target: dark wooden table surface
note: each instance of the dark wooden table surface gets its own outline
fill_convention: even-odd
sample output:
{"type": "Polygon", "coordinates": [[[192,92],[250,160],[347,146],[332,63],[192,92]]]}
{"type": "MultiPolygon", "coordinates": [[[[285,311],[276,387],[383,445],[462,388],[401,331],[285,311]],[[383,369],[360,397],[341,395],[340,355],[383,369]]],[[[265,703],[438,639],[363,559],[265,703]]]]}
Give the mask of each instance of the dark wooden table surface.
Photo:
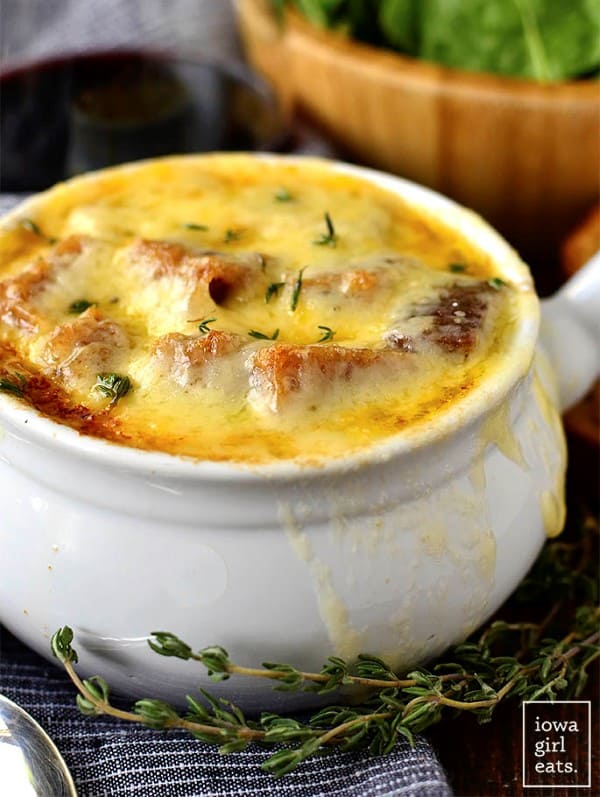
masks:
{"type": "MultiPolygon", "coordinates": [[[[456,797],[520,797],[524,795],[544,797],[571,797],[579,795],[600,795],[600,764],[599,689],[598,666],[592,683],[580,699],[592,701],[592,775],[590,788],[523,788],[522,765],[522,710],[516,701],[498,710],[491,723],[479,726],[473,717],[465,716],[446,722],[432,730],[428,735],[436,750],[445,769],[456,797]]],[[[560,776],[563,782],[577,783],[576,775],[560,776]]],[[[562,708],[558,712],[562,719],[569,719],[568,707],[562,708]]]]}

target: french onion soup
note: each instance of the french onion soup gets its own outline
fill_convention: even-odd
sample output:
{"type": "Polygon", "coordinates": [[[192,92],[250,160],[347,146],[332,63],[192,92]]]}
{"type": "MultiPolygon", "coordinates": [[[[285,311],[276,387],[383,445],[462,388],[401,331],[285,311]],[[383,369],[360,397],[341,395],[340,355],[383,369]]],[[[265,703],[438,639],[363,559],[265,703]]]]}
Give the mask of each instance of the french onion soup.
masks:
{"type": "Polygon", "coordinates": [[[172,158],[109,170],[61,184],[37,199],[28,215],[11,214],[0,229],[0,390],[34,406],[40,413],[83,433],[132,447],[205,460],[262,463],[288,459],[309,463],[354,452],[412,427],[429,423],[476,388],[484,373],[500,366],[517,321],[512,300],[521,288],[499,271],[489,257],[448,227],[389,192],[355,176],[333,171],[314,161],[288,163],[227,155],[196,158],[172,158]]]}

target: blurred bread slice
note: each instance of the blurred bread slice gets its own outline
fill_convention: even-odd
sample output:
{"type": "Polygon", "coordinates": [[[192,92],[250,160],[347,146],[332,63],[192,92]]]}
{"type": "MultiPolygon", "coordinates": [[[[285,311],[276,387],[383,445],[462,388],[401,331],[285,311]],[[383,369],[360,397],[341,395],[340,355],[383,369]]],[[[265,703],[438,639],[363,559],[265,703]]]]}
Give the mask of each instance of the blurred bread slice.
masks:
{"type": "MultiPolygon", "coordinates": [[[[565,278],[570,277],[590,259],[600,248],[600,203],[591,209],[564,242],[561,251],[561,266],[565,278]]],[[[600,446],[600,379],[583,400],[566,414],[564,419],[568,431],[592,446],[600,446]]]]}

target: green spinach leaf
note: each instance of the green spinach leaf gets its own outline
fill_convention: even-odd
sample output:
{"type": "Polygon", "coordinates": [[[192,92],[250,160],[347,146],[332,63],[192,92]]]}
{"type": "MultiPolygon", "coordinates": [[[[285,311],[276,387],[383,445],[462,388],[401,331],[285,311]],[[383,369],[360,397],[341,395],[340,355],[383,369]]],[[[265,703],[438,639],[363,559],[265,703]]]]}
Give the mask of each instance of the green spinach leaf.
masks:
{"type": "Polygon", "coordinates": [[[386,41],[398,50],[411,55],[418,55],[420,42],[420,22],[421,10],[419,0],[383,0],[379,13],[379,23],[386,41]]]}
{"type": "Polygon", "coordinates": [[[600,4],[591,0],[571,0],[567,3],[549,0],[425,0],[421,5],[421,19],[419,56],[427,60],[468,70],[532,78],[545,81],[568,79],[592,70],[600,63],[600,4]]]}
{"type": "MultiPolygon", "coordinates": [[[[386,45],[412,56],[460,69],[536,79],[542,81],[564,80],[595,75],[600,67],[600,2],[595,0],[428,0],[288,0],[315,25],[342,30],[359,40],[386,45]]],[[[285,0],[271,0],[277,10],[285,0]]]]}

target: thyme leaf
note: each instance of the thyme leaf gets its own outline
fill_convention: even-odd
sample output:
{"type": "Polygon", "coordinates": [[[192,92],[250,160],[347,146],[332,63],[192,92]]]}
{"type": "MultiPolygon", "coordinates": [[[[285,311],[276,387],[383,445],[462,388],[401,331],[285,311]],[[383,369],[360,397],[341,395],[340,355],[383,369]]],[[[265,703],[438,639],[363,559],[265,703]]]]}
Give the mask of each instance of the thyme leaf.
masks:
{"type": "Polygon", "coordinates": [[[303,274],[306,267],[299,270],[295,281],[290,304],[290,308],[293,312],[296,310],[302,288],[303,274]]]}
{"type": "Polygon", "coordinates": [[[293,195],[284,187],[280,187],[274,196],[275,200],[282,203],[294,201],[293,195]]]}
{"type": "Polygon", "coordinates": [[[97,375],[97,380],[92,389],[99,392],[107,398],[111,399],[110,404],[114,405],[130,391],[131,387],[131,383],[129,377],[116,374],[117,373],[102,373],[97,375]]]}
{"type": "Polygon", "coordinates": [[[267,335],[259,331],[251,330],[247,333],[253,338],[263,340],[276,340],[279,335],[279,328],[277,328],[271,336],[267,335]]]}
{"type": "Polygon", "coordinates": [[[73,302],[69,305],[67,313],[72,314],[81,314],[90,307],[94,306],[98,303],[84,299],[81,299],[73,302]]]}
{"type": "Polygon", "coordinates": [[[38,236],[42,237],[46,237],[36,222],[29,218],[24,218],[19,221],[20,226],[38,236]]]}
{"type": "Polygon", "coordinates": [[[564,538],[548,541],[533,568],[505,608],[506,619],[495,619],[465,642],[451,647],[437,663],[398,675],[379,657],[362,655],[353,663],[332,655],[318,672],[305,672],[287,663],[265,662],[258,668],[234,663],[225,649],[214,645],[196,651],[171,632],[154,631],[147,643],[156,654],[194,661],[205,667],[212,681],[236,677],[271,679],[277,689],[330,693],[343,686],[349,694],[355,689],[358,701],[344,705],[332,704],[322,708],[305,721],[265,711],[252,721],[234,704],[200,689],[204,702],[188,695],[185,714],[161,700],[146,698],[135,702],[129,712],[112,704],[108,684],[97,676],[82,681],[73,668],[78,659],[70,626],[57,630],[51,640],[51,651],[62,663],[77,691],[77,704],[84,715],[109,715],[157,729],[183,728],[199,740],[218,745],[220,754],[235,753],[254,743],[264,746],[285,745],[263,763],[261,768],[275,777],[284,776],[312,757],[336,748],[344,751],[366,749],[379,756],[390,752],[400,736],[415,744],[415,735],[444,718],[470,712],[481,723],[490,721],[497,706],[506,701],[579,697],[585,685],[590,666],[600,658],[600,643],[597,568],[599,534],[597,517],[589,514],[567,530],[564,538]],[[530,618],[523,621],[521,603],[528,605],[530,618]]]}
{"type": "Polygon", "coordinates": [[[19,397],[24,397],[24,388],[26,387],[27,381],[25,377],[21,374],[13,374],[19,382],[19,384],[7,378],[0,378],[0,392],[4,392],[19,397]]]}
{"type": "Polygon", "coordinates": [[[325,212],[324,216],[327,230],[327,232],[323,234],[317,239],[312,242],[316,245],[323,246],[330,246],[334,247],[337,245],[338,237],[335,231],[334,225],[329,213],[325,212]]]}
{"type": "Polygon", "coordinates": [[[39,237],[45,238],[47,242],[51,245],[57,243],[57,239],[53,237],[48,236],[44,233],[36,222],[30,218],[21,218],[18,223],[21,227],[25,229],[39,237]]]}
{"type": "Polygon", "coordinates": [[[237,241],[241,239],[244,234],[242,230],[228,229],[227,228],[224,239],[224,243],[228,243],[237,241]]]}
{"type": "Polygon", "coordinates": [[[208,325],[213,323],[217,320],[215,316],[201,321],[198,327],[199,332],[202,334],[207,334],[210,330],[208,325]]]}
{"type": "Polygon", "coordinates": [[[272,283],[267,287],[265,295],[265,302],[268,304],[273,296],[277,297],[281,288],[286,284],[283,282],[276,282],[272,283]]]}
{"type": "Polygon", "coordinates": [[[182,228],[194,231],[208,231],[209,227],[205,225],[192,222],[187,222],[182,224],[182,228]]]}
{"type": "Polygon", "coordinates": [[[334,330],[327,326],[322,325],[318,325],[318,329],[322,330],[324,334],[317,342],[319,343],[328,341],[333,339],[334,335],[336,334],[334,330]]]}
{"type": "Polygon", "coordinates": [[[460,263],[451,263],[448,267],[451,272],[454,273],[462,273],[466,271],[468,267],[464,264],[460,263]]]}
{"type": "Polygon", "coordinates": [[[487,280],[488,285],[496,290],[500,290],[504,287],[506,287],[507,283],[499,277],[494,277],[487,280]]]}

